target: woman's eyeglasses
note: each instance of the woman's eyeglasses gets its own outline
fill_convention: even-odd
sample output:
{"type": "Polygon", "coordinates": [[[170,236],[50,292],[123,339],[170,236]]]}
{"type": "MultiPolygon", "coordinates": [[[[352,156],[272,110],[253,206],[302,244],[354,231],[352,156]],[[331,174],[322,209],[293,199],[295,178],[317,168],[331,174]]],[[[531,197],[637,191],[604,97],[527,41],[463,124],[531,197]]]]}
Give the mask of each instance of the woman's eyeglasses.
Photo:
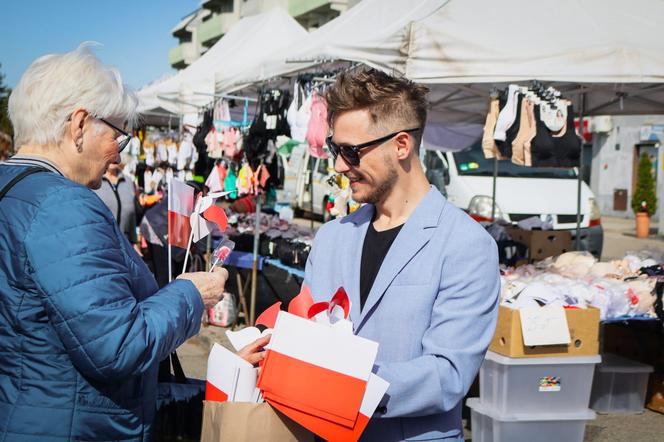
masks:
{"type": "Polygon", "coordinates": [[[106,120],[102,118],[96,117],[101,121],[113,129],[121,135],[116,136],[116,141],[118,145],[118,152],[122,152],[129,142],[131,138],[130,134],[119,128],[114,125],[106,120]]]}
{"type": "Polygon", "coordinates": [[[410,128],[412,129],[401,130],[377,139],[372,140],[358,145],[341,145],[332,141],[332,134],[326,138],[326,143],[335,161],[339,155],[350,165],[355,167],[360,165],[360,151],[366,148],[381,144],[391,139],[400,133],[403,132],[409,133],[419,131],[421,128],[410,128]]]}

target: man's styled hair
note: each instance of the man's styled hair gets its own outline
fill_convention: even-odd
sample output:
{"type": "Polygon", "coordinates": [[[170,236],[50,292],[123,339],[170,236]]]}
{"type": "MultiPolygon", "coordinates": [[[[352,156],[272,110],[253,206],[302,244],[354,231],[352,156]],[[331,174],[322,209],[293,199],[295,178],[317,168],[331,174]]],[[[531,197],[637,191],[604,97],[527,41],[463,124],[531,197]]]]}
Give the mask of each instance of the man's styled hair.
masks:
{"type": "Polygon", "coordinates": [[[382,132],[389,133],[395,131],[420,127],[422,130],[412,134],[416,142],[415,151],[418,152],[427,116],[427,104],[426,95],[430,89],[402,77],[395,77],[373,68],[362,68],[356,71],[342,73],[337,77],[336,81],[328,90],[325,97],[328,105],[328,122],[331,128],[336,117],[345,112],[366,109],[370,114],[373,125],[382,132]]]}
{"type": "Polygon", "coordinates": [[[94,116],[104,118],[112,117],[131,122],[135,119],[138,101],[135,95],[123,83],[118,71],[102,64],[90,49],[91,44],[85,42],[75,50],[64,54],[51,54],[40,57],[31,64],[21,78],[17,86],[10,95],[8,108],[15,135],[15,147],[29,142],[41,145],[60,142],[64,134],[64,130],[67,119],[76,108],[84,108],[94,116]]]}

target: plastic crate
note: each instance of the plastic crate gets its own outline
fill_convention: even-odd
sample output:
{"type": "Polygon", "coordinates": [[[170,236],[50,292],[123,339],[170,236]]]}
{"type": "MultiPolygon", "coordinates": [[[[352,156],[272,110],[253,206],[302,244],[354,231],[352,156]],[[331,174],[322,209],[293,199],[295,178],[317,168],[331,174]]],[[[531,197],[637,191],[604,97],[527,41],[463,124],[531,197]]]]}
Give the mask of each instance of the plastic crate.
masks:
{"type": "Polygon", "coordinates": [[[581,412],[588,409],[593,376],[595,366],[601,359],[597,356],[529,358],[511,358],[488,351],[480,370],[480,397],[483,403],[500,413],[531,413],[535,410],[545,410],[552,413],[565,412],[581,412]]]}
{"type": "Polygon", "coordinates": [[[596,416],[594,412],[588,409],[575,413],[552,413],[545,409],[538,410],[547,414],[517,413],[501,414],[482,402],[477,398],[471,398],[466,401],[466,405],[471,409],[471,429],[473,442],[583,442],[586,421],[594,420],[596,416]]]}
{"type": "Polygon", "coordinates": [[[652,366],[634,361],[611,354],[604,354],[602,363],[596,368],[591,397],[591,408],[600,413],[638,413],[643,411],[648,383],[649,375],[653,370],[652,366]]]}

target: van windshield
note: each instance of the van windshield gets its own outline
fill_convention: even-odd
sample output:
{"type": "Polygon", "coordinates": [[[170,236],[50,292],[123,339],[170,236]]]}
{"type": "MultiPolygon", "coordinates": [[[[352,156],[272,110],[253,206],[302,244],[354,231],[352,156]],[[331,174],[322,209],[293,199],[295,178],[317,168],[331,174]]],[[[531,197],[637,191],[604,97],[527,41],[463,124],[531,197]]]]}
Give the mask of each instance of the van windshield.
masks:
{"type": "MultiPolygon", "coordinates": [[[[467,150],[453,153],[454,158],[459,175],[470,176],[493,176],[493,159],[486,159],[483,154],[480,140],[467,150]]],[[[498,161],[498,176],[504,177],[543,178],[555,178],[568,179],[577,177],[576,169],[572,168],[530,167],[520,166],[515,164],[508,160],[498,161]]]]}

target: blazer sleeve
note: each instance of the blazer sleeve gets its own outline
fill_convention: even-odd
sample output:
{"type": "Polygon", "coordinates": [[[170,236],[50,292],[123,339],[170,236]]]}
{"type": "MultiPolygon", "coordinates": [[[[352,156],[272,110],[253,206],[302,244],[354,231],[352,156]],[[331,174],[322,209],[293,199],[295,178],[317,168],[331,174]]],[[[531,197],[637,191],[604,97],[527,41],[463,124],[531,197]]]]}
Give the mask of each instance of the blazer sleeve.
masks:
{"type": "Polygon", "coordinates": [[[380,363],[375,368],[376,373],[391,384],[381,404],[386,412],[380,417],[404,417],[430,415],[451,410],[462,400],[473,382],[495,331],[500,284],[497,247],[494,240],[483,232],[456,248],[444,257],[438,293],[434,303],[429,326],[422,339],[423,355],[404,362],[380,363]]]}
{"type": "Polygon", "coordinates": [[[89,378],[106,381],[141,374],[163,359],[187,339],[198,332],[204,307],[197,289],[190,281],[177,280],[138,303],[132,291],[134,279],[152,277],[148,274],[131,273],[126,253],[121,246],[121,234],[108,210],[89,189],[68,187],[53,192],[41,203],[24,239],[26,254],[26,272],[33,279],[50,323],[77,369],[89,378]]]}

